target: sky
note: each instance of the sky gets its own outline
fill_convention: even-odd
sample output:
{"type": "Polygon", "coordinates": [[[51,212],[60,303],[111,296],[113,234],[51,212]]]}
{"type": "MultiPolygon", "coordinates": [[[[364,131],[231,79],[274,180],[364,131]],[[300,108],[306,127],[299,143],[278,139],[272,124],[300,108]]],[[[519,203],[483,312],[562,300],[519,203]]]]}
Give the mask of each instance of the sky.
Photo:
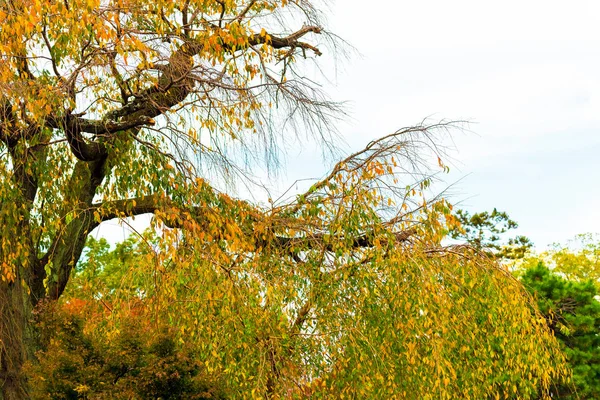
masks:
{"type": "MultiPolygon", "coordinates": [[[[518,233],[530,237],[540,251],[553,242],[564,242],[581,232],[600,232],[600,1],[506,0],[499,2],[460,0],[380,1],[367,8],[364,1],[345,0],[333,3],[328,13],[330,29],[354,46],[361,54],[340,65],[332,97],[349,101],[352,119],[339,130],[350,146],[357,149],[373,138],[419,122],[426,118],[432,122],[444,119],[470,121],[468,132],[455,131],[452,136],[454,146],[452,172],[445,181],[453,184],[450,200],[473,212],[496,208],[506,211],[520,226],[518,233]]],[[[288,176],[294,175],[293,166],[304,163],[293,160],[289,162],[288,176]]]]}
{"type": "MultiPolygon", "coordinates": [[[[453,146],[451,172],[444,180],[452,186],[450,201],[472,212],[490,210],[495,207],[508,213],[521,226],[516,233],[530,237],[540,251],[553,242],[565,242],[578,233],[600,232],[600,36],[600,1],[509,0],[493,2],[469,0],[421,0],[417,1],[385,0],[371,3],[360,0],[339,0],[324,7],[328,30],[340,36],[357,50],[347,59],[334,64],[330,53],[335,49],[326,49],[321,63],[330,82],[323,85],[333,100],[347,101],[349,118],[338,124],[342,151],[348,152],[362,148],[372,139],[424,121],[469,120],[468,130],[454,132],[449,140],[453,146]]],[[[303,146],[298,143],[287,149],[279,177],[268,182],[275,193],[283,191],[297,179],[323,177],[333,162],[321,158],[317,142],[303,146]]],[[[130,229],[121,226],[124,235],[130,229]]]]}

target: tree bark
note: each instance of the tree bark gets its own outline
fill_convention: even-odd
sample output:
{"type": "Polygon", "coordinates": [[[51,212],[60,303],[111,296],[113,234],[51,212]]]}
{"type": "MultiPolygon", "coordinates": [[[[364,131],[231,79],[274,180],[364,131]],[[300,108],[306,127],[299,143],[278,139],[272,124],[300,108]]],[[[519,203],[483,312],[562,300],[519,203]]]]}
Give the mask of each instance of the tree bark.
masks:
{"type": "Polygon", "coordinates": [[[21,282],[21,275],[18,271],[16,278],[13,282],[0,281],[0,400],[19,400],[29,398],[27,391],[27,382],[23,372],[23,366],[26,360],[34,353],[32,337],[32,329],[29,319],[31,312],[31,304],[28,298],[27,293],[21,282]]]}

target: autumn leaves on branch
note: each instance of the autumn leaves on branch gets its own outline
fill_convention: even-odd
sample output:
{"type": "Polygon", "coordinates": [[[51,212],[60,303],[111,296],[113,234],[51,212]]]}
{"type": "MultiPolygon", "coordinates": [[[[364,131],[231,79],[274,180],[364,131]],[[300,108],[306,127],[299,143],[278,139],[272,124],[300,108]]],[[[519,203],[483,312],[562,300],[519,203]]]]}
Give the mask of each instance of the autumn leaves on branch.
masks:
{"type": "MultiPolygon", "coordinates": [[[[322,32],[318,24],[310,24],[290,33],[275,34],[256,26],[254,21],[264,13],[274,15],[281,7],[280,2],[252,1],[179,2],[165,1],[150,2],[133,0],[115,2],[75,1],[44,2],[28,0],[21,2],[5,2],[0,9],[0,142],[8,148],[10,179],[24,197],[15,202],[26,216],[13,216],[33,232],[27,244],[27,254],[34,254],[27,273],[34,303],[47,295],[57,299],[66,286],[71,271],[81,254],[88,233],[102,221],[161,210],[168,204],[182,208],[168,196],[169,186],[147,183],[154,191],[123,211],[120,207],[135,202],[126,198],[139,187],[130,187],[116,195],[106,176],[127,175],[134,158],[119,160],[121,154],[137,154],[143,146],[159,158],[172,152],[168,146],[160,147],[160,138],[185,140],[196,154],[211,150],[189,132],[209,131],[211,135],[239,136],[241,131],[271,129],[259,111],[278,96],[296,99],[319,119],[319,109],[329,107],[329,103],[313,101],[301,84],[285,78],[286,71],[272,69],[273,60],[290,66],[297,53],[321,55],[317,47],[304,41],[307,35],[322,32]],[[65,206],[55,208],[39,198],[40,190],[65,206]],[[179,115],[185,111],[194,120],[181,122],[179,115]],[[102,199],[107,208],[93,202],[102,199]]],[[[153,176],[167,175],[158,161],[153,176]]]]}
{"type": "MultiPolygon", "coordinates": [[[[51,189],[70,206],[58,211],[58,225],[42,230],[49,237],[34,268],[36,296],[43,297],[46,289],[55,297],[60,296],[83,249],[87,234],[104,221],[150,213],[157,215],[167,227],[197,229],[204,226],[212,201],[175,200],[169,193],[171,185],[195,186],[194,179],[176,182],[163,162],[175,159],[168,144],[160,147],[160,136],[171,142],[183,140],[197,153],[211,150],[189,132],[205,130],[211,135],[237,137],[244,131],[260,134],[270,122],[270,102],[291,103],[291,114],[300,112],[308,129],[320,129],[319,121],[328,121],[335,104],[314,96],[316,92],[298,79],[288,79],[296,56],[321,55],[320,50],[305,38],[323,31],[315,20],[291,33],[273,34],[253,22],[267,6],[275,10],[281,6],[253,0],[240,5],[233,2],[215,2],[210,10],[190,2],[174,7],[142,6],[133,0],[120,6],[98,4],[88,10],[72,8],[73,4],[44,3],[45,12],[37,16],[42,28],[30,27],[21,33],[44,48],[47,70],[31,55],[32,48],[14,41],[4,47],[10,62],[2,72],[7,85],[0,111],[0,138],[11,150],[13,158],[18,184],[26,194],[29,210],[34,210],[40,169],[55,152],[66,150],[65,143],[75,160],[69,177],[51,189]],[[126,189],[104,188],[108,176],[116,174],[126,179],[138,148],[146,148],[158,156],[154,171],[148,172],[162,183],[146,184],[150,189],[136,196],[139,186],[126,189]],[[79,38],[58,33],[65,20],[73,33],[82,28],[79,38]],[[88,18],[95,29],[89,33],[79,22],[88,18]],[[15,82],[6,79],[11,73],[20,77],[15,82]],[[219,17],[208,19],[211,9],[219,17]],[[16,88],[26,91],[19,97],[16,88]],[[129,152],[130,158],[118,159],[129,152]],[[54,268],[50,276],[46,266],[54,268]]],[[[338,163],[331,173],[295,200],[268,210],[242,202],[232,205],[241,234],[252,237],[254,250],[274,245],[295,258],[302,251],[336,252],[336,241],[355,249],[398,244],[413,238],[421,221],[408,217],[427,209],[427,204],[407,205],[416,189],[397,188],[394,169],[413,175],[420,164],[417,147],[424,145],[436,153],[427,136],[433,131],[449,127],[448,123],[404,129],[369,143],[367,147],[338,163]],[[378,215],[371,216],[381,222],[381,227],[367,226],[357,214],[356,230],[331,236],[340,209],[353,208],[352,201],[384,202],[383,191],[389,191],[388,208],[400,207],[398,212],[385,221],[378,215]],[[390,234],[382,239],[380,229],[388,229],[390,234]],[[401,159],[409,161],[406,169],[401,164],[401,159]]],[[[223,200],[227,197],[214,191],[211,198],[223,200]]],[[[422,175],[416,185],[428,183],[428,176],[422,175]]]]}
{"type": "MultiPolygon", "coordinates": [[[[187,98],[194,90],[196,76],[194,74],[195,65],[192,59],[204,48],[204,44],[184,39],[177,51],[172,54],[168,64],[153,67],[161,72],[156,86],[137,94],[132,94],[133,102],[128,102],[128,96],[123,99],[124,104],[121,108],[108,112],[104,119],[96,120],[91,120],[72,114],[67,109],[64,117],[58,119],[51,117],[45,121],[45,125],[51,128],[64,131],[74,155],[81,161],[96,161],[107,156],[107,149],[101,142],[86,140],[81,133],[107,136],[119,132],[155,125],[155,118],[163,114],[187,98]]],[[[296,48],[304,50],[309,49],[321,56],[320,52],[316,47],[298,40],[308,33],[320,33],[320,28],[313,26],[307,26],[286,37],[278,37],[265,34],[255,34],[246,39],[248,46],[254,46],[266,44],[276,49],[289,48],[288,57],[292,56],[296,48]]],[[[226,46],[227,51],[235,54],[236,48],[231,46],[226,46]]]]}

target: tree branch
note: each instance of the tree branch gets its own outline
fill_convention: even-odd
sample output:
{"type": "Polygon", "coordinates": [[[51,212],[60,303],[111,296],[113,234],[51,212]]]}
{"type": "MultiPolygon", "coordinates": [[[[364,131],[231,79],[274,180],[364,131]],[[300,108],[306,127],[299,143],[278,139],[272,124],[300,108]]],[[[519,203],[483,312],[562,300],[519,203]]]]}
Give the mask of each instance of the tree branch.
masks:
{"type": "MultiPolygon", "coordinates": [[[[93,213],[97,213],[93,224],[93,228],[97,226],[102,222],[117,218],[123,218],[145,214],[152,214],[161,209],[159,196],[154,195],[129,199],[125,199],[93,204],[90,211],[93,213]]],[[[171,228],[180,228],[178,224],[174,223],[167,226],[171,228]]]]}
{"type": "Polygon", "coordinates": [[[53,299],[58,299],[64,290],[69,280],[71,271],[80,258],[88,235],[94,227],[94,216],[89,206],[91,204],[97,188],[102,182],[106,173],[105,168],[106,158],[90,162],[78,161],[75,166],[69,184],[69,189],[65,192],[74,194],[64,203],[77,205],[66,209],[66,213],[72,216],[72,220],[62,229],[56,233],[48,250],[40,260],[39,267],[35,273],[35,279],[31,284],[32,298],[34,303],[47,296],[53,299]],[[48,278],[47,291],[43,283],[47,276],[45,269],[49,264],[52,275],[48,278]]]}
{"type": "MultiPolygon", "coordinates": [[[[112,201],[93,204],[89,211],[98,213],[91,229],[97,226],[102,222],[117,218],[122,218],[153,213],[160,210],[171,209],[175,213],[162,222],[169,228],[179,229],[184,227],[178,208],[172,204],[170,200],[155,195],[150,196],[112,201]]],[[[274,246],[287,249],[294,254],[303,251],[317,249],[331,252],[335,251],[326,234],[319,233],[303,237],[289,237],[276,234],[265,239],[254,239],[257,248],[261,247],[274,246]]],[[[355,248],[372,247],[378,245],[386,245],[388,241],[381,238],[377,244],[371,231],[353,238],[350,242],[350,246],[355,248]]],[[[417,233],[417,229],[411,228],[394,234],[394,243],[406,242],[417,233]]],[[[205,207],[193,207],[191,213],[197,220],[205,210],[205,207]]],[[[254,226],[246,226],[244,230],[248,235],[253,236],[254,226]]],[[[254,225],[257,219],[250,219],[250,224],[254,225]]],[[[339,241],[344,241],[344,238],[338,238],[339,241]]]]}
{"type": "Polygon", "coordinates": [[[238,15],[235,19],[236,20],[240,22],[241,22],[246,15],[255,4],[257,0],[251,0],[247,5],[238,15]]]}
{"type": "MultiPolygon", "coordinates": [[[[191,73],[194,67],[193,57],[201,52],[204,48],[204,43],[191,41],[182,36],[184,43],[170,56],[169,63],[156,68],[161,72],[156,87],[149,89],[137,96],[134,101],[110,113],[111,119],[122,117],[124,121],[138,121],[144,118],[155,118],[185,99],[194,87],[194,80],[191,73]]],[[[321,51],[310,45],[298,40],[308,33],[320,33],[321,29],[316,26],[306,26],[284,38],[275,36],[255,34],[248,39],[249,45],[267,44],[277,49],[284,48],[296,48],[309,49],[321,56],[321,51]]],[[[209,24],[212,28],[219,29],[215,25],[209,24]]],[[[225,50],[233,51],[232,47],[225,50]]],[[[85,132],[90,132],[89,130],[81,129],[85,132]]]]}
{"type": "MultiPolygon", "coordinates": [[[[75,123],[67,124],[65,128],[66,137],[72,152],[78,160],[88,162],[98,160],[107,157],[107,148],[101,143],[92,141],[90,142],[86,141],[82,135],[81,130],[76,121],[75,123]]],[[[71,120],[67,117],[67,121],[71,120]]]]}
{"type": "Polygon", "coordinates": [[[135,118],[130,118],[121,122],[85,119],[71,114],[69,114],[64,118],[52,118],[46,121],[46,125],[51,128],[64,130],[71,149],[73,153],[79,160],[88,162],[99,160],[107,156],[107,150],[103,143],[99,142],[86,140],[83,136],[83,132],[98,135],[109,135],[120,131],[124,131],[144,126],[154,125],[154,119],[142,115],[135,118]]]}
{"type": "MultiPolygon", "coordinates": [[[[295,253],[302,251],[317,249],[332,252],[336,251],[328,239],[328,235],[321,233],[303,237],[296,237],[274,236],[274,244],[279,247],[288,248],[295,253]]],[[[353,248],[362,248],[373,247],[377,245],[388,245],[388,240],[379,239],[377,243],[372,232],[368,232],[354,238],[348,243],[345,238],[338,238],[337,240],[346,244],[353,248]]],[[[418,232],[415,228],[410,229],[394,233],[394,243],[406,242],[418,232]]],[[[266,241],[262,244],[267,245],[266,241]]]]}
{"type": "Polygon", "coordinates": [[[308,33],[312,33],[321,34],[321,28],[317,26],[307,26],[286,37],[278,37],[276,36],[255,34],[249,38],[249,45],[268,44],[277,49],[286,48],[295,48],[310,49],[318,56],[322,55],[321,51],[317,48],[307,43],[299,41],[299,39],[308,33]]]}
{"type": "MultiPolygon", "coordinates": [[[[109,134],[130,129],[155,124],[153,119],[184,100],[190,93],[194,85],[194,80],[191,73],[194,66],[192,57],[198,54],[204,48],[203,44],[187,40],[179,49],[172,54],[167,65],[160,67],[161,74],[158,80],[157,86],[147,90],[130,103],[125,105],[119,109],[109,112],[104,120],[88,120],[69,113],[64,119],[50,118],[46,125],[56,129],[64,129],[73,154],[81,161],[98,161],[107,155],[107,151],[104,145],[99,142],[87,141],[81,133],[88,133],[98,135],[109,134]]],[[[297,47],[312,50],[319,56],[321,52],[309,44],[297,41],[309,32],[320,33],[320,28],[315,26],[306,26],[296,32],[284,38],[274,36],[255,34],[249,38],[249,45],[268,44],[275,48],[297,47]]]]}

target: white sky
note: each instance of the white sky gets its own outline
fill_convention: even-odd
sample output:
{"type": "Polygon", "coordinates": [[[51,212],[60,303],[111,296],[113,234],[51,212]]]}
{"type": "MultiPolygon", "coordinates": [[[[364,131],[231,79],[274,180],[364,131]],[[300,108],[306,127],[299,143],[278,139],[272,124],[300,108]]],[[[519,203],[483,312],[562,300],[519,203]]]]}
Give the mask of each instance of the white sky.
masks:
{"type": "Polygon", "coordinates": [[[468,0],[381,1],[367,4],[359,0],[339,0],[331,7],[330,28],[360,50],[362,55],[347,62],[338,77],[336,98],[351,100],[354,121],[341,129],[351,146],[367,143],[369,139],[418,122],[429,115],[432,121],[443,119],[466,119],[474,122],[470,127],[474,134],[456,132],[454,138],[458,151],[454,156],[457,162],[448,181],[453,182],[464,177],[454,188],[452,199],[471,211],[491,210],[494,206],[505,211],[520,224],[519,233],[530,237],[540,251],[555,240],[563,242],[578,233],[600,231],[600,1],[506,0],[499,2],[468,0]]]}
{"type": "MultiPolygon", "coordinates": [[[[506,212],[521,225],[518,233],[532,238],[538,250],[555,241],[564,242],[577,233],[600,232],[600,2],[583,0],[560,1],[548,0],[506,0],[499,2],[468,0],[387,0],[370,3],[360,0],[338,0],[329,6],[328,28],[356,47],[361,54],[339,65],[334,88],[327,89],[335,100],[349,100],[351,119],[339,127],[346,144],[345,150],[357,150],[374,138],[417,123],[428,117],[433,122],[443,119],[466,119],[473,122],[470,133],[456,132],[453,138],[458,150],[454,155],[456,162],[447,182],[461,181],[454,186],[452,201],[471,211],[491,210],[494,206],[506,212]]],[[[330,165],[317,156],[314,145],[301,150],[289,150],[281,179],[270,183],[281,190],[300,178],[323,176],[330,165]]]]}

